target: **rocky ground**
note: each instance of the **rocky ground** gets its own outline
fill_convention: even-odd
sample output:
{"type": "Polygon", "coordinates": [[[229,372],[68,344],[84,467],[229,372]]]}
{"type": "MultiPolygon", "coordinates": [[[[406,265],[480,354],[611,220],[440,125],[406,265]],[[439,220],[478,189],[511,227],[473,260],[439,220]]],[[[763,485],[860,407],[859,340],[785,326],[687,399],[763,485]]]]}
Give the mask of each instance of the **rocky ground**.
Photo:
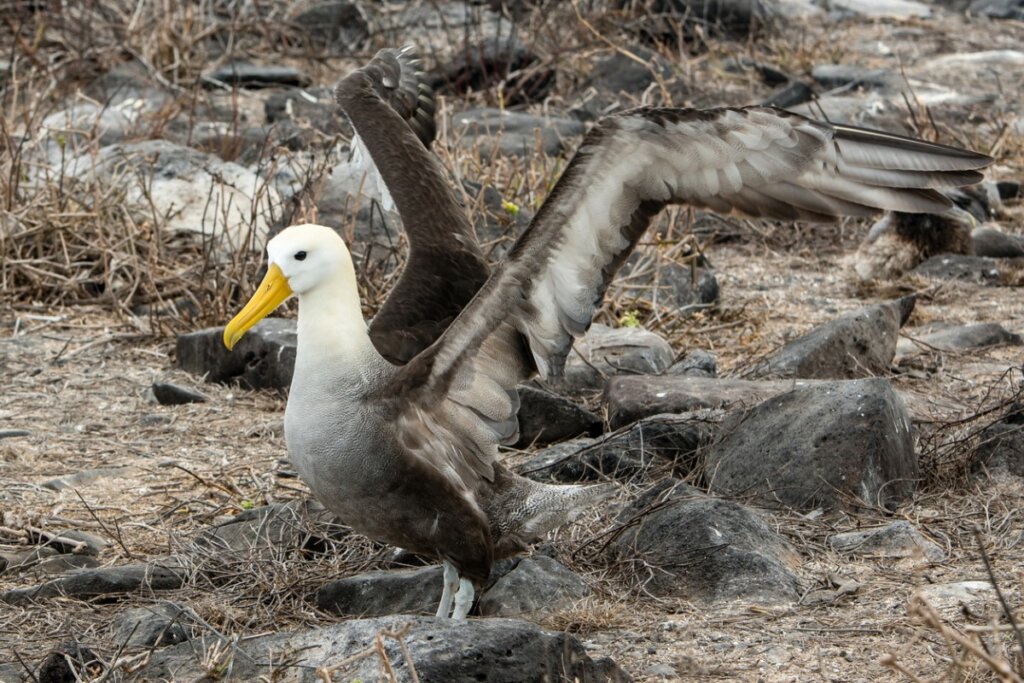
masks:
{"type": "Polygon", "coordinates": [[[3,30],[4,156],[0,185],[0,374],[0,680],[482,680],[1019,681],[1024,675],[1021,635],[1024,449],[1021,344],[1024,327],[1024,223],[1019,182],[1024,178],[1024,15],[1019,2],[842,1],[509,3],[342,2],[182,5],[96,3],[44,15],[19,7],[3,30]],[[724,219],[682,209],[667,212],[629,264],[560,382],[522,388],[522,441],[505,457],[519,472],[546,482],[616,481],[621,493],[519,559],[499,564],[467,624],[429,618],[440,591],[439,568],[351,533],[315,503],[285,460],[282,419],[295,344],[291,321],[266,321],[229,356],[215,330],[252,290],[266,236],[294,221],[317,220],[341,229],[354,246],[369,316],[385,295],[402,257],[401,223],[348,145],[350,130],[331,102],[330,83],[384,45],[418,45],[440,97],[438,153],[495,259],[529,221],[589,122],[637,103],[706,106],[770,102],[820,116],[972,147],[995,156],[988,192],[956,199],[972,217],[928,226],[961,236],[930,251],[890,240],[896,218],[874,230],[858,220],[823,226],[724,219]]]}

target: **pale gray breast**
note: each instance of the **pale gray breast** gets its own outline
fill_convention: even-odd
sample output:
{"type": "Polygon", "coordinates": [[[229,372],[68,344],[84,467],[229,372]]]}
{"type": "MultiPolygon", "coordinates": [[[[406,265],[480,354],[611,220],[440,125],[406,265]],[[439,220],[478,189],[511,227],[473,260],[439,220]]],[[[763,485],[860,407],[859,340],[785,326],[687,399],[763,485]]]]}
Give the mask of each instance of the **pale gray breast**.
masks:
{"type": "Polygon", "coordinates": [[[290,460],[315,496],[328,507],[342,514],[346,514],[350,501],[378,488],[394,468],[392,439],[387,428],[388,421],[376,405],[365,400],[368,382],[379,378],[380,373],[354,374],[346,368],[319,367],[306,369],[297,366],[285,414],[285,436],[290,460]]]}

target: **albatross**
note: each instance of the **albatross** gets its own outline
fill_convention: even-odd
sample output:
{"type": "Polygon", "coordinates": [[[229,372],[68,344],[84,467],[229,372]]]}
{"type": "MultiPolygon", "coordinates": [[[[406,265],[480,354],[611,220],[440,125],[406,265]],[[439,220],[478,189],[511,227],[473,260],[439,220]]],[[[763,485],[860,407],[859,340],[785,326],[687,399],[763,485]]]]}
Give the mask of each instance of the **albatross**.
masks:
{"type": "Polygon", "coordinates": [[[387,49],[339,82],[335,96],[378,168],[403,220],[410,246],[407,263],[389,298],[368,326],[362,317],[352,256],[334,229],[315,225],[290,226],[267,243],[268,272],[251,299],[223,331],[229,350],[255,324],[291,296],[299,298],[297,356],[284,420],[288,455],[315,497],[359,533],[442,561],[444,590],[436,615],[464,619],[495,560],[517,552],[609,494],[611,485],[561,486],[541,484],[512,473],[498,461],[498,447],[517,440],[517,385],[530,377],[551,378],[561,373],[574,340],[586,332],[607,287],[656,214],[671,203],[754,217],[829,221],[841,216],[870,216],[884,210],[912,213],[946,211],[951,203],[938,189],[978,182],[991,158],[975,152],[886,133],[816,121],[787,111],[762,106],[705,110],[645,107],[606,117],[590,130],[539,211],[503,261],[489,268],[438,161],[416,135],[433,104],[412,51],[387,49]]]}

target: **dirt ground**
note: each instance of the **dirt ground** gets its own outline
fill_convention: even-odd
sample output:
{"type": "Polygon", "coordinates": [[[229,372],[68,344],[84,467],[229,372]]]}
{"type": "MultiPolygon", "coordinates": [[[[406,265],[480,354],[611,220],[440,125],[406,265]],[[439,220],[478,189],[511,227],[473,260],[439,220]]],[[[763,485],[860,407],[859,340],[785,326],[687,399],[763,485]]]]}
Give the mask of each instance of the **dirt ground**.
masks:
{"type": "MultiPolygon", "coordinates": [[[[1016,681],[1013,673],[995,674],[1000,661],[1013,661],[1014,637],[991,590],[963,600],[926,592],[932,585],[989,580],[980,548],[1017,619],[1024,620],[1024,481],[1010,477],[970,478],[964,472],[977,430],[999,417],[984,412],[1021,391],[1021,348],[1003,347],[961,354],[925,352],[892,374],[894,384],[934,399],[934,421],[916,427],[927,478],[915,498],[892,513],[868,508],[832,515],[766,513],[795,549],[804,597],[798,605],[770,609],[741,604],[707,605],[649,597],[597,555],[577,551],[612,526],[614,511],[597,514],[554,535],[559,558],[592,584],[593,596],[573,610],[547,618],[542,625],[574,632],[599,656],[610,656],[638,680],[656,680],[652,666],[666,665],[684,680],[873,682],[894,680],[1016,681]],[[825,543],[833,533],[880,525],[905,519],[948,553],[943,561],[840,556],[825,543]],[[913,597],[920,588],[940,615],[935,617],[913,597]]],[[[179,552],[203,529],[251,507],[309,496],[300,480],[282,477],[284,394],[209,384],[174,368],[174,336],[109,306],[53,304],[6,295],[0,301],[0,429],[25,429],[30,434],[0,439],[0,552],[22,550],[36,530],[80,529],[109,541],[99,560],[104,566],[131,563],[179,552]],[[194,387],[210,400],[182,406],[160,406],[149,395],[154,380],[194,387]],[[39,486],[52,478],[100,470],[96,478],[58,492],[39,486]]],[[[995,322],[1024,335],[1024,299],[1019,288],[905,279],[869,286],[856,283],[849,260],[868,225],[851,221],[836,227],[742,224],[744,238],[705,248],[722,288],[721,304],[681,324],[654,317],[648,324],[667,330],[678,353],[701,348],[715,353],[722,376],[740,376],[762,356],[814,325],[861,306],[914,291],[920,298],[905,335],[931,322],[995,322]]],[[[0,661],[34,664],[55,644],[74,639],[110,656],[109,619],[124,607],[162,599],[187,604],[216,631],[239,636],[310,627],[338,618],[316,611],[309,599],[324,580],[381,564],[385,551],[365,543],[340,556],[324,555],[243,568],[229,584],[191,583],[179,590],[111,602],[57,599],[30,606],[0,605],[0,661]]],[[[965,26],[961,18],[902,23],[901,33],[882,23],[845,24],[841,40],[822,27],[807,27],[796,42],[781,39],[725,48],[687,63],[688,74],[705,87],[687,103],[702,106],[753,101],[767,94],[721,73],[721,59],[732,49],[778,62],[799,73],[824,60],[876,63],[880,40],[907,62],[940,51],[1021,48],[1024,29],[1012,22],[965,26]]],[[[957,132],[983,150],[1000,147],[999,178],[1024,179],[1024,139],[997,126],[957,132]]],[[[46,580],[33,569],[0,574],[0,591],[46,580]]],[[[576,58],[582,64],[609,47],[592,36],[576,58]]],[[[1009,100],[1020,110],[1021,96],[1010,78],[1009,100]]],[[[1019,212],[1005,227],[1024,233],[1019,212]]],[[[972,89],[948,73],[943,82],[972,89]]],[[[619,312],[613,304],[604,315],[613,320],[619,312]]],[[[464,174],[474,166],[457,158],[464,174]]],[[[455,155],[441,144],[442,159],[455,155]]]]}

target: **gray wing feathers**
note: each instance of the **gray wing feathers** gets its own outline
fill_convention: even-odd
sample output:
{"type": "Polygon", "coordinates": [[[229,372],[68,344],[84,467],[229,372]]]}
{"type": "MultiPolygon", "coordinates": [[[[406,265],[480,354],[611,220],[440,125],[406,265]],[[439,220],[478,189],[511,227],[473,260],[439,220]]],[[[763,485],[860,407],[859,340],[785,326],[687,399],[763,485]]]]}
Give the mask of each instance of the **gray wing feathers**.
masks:
{"type": "MultiPolygon", "coordinates": [[[[532,363],[522,363],[520,370],[536,369],[543,377],[559,373],[574,338],[585,332],[611,278],[647,227],[650,218],[668,203],[686,203],[719,211],[786,219],[830,220],[843,215],[864,216],[883,210],[914,212],[945,210],[950,202],[935,189],[977,180],[991,159],[983,155],[888,134],[830,125],[770,107],[718,110],[640,109],[607,119],[592,130],[530,226],[502,264],[435,344],[413,361],[405,376],[432,388],[425,396],[448,392],[461,368],[472,365],[477,373],[493,372],[478,361],[490,336],[500,328],[507,337],[510,324],[527,340],[532,363]]],[[[512,376],[493,378],[508,389],[516,384],[512,376]]]]}

